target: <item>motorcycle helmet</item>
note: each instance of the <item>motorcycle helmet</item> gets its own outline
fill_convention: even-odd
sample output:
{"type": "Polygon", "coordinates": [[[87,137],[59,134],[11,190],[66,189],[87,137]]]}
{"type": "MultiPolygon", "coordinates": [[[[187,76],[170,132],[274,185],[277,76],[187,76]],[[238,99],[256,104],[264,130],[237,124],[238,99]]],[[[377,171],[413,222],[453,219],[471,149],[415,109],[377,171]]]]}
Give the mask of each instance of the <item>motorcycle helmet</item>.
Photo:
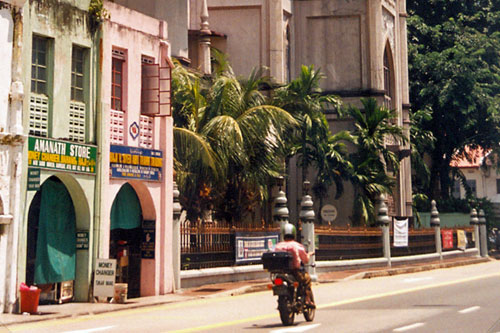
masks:
{"type": "Polygon", "coordinates": [[[285,238],[291,238],[295,239],[296,237],[296,229],[294,225],[289,223],[288,223],[284,225],[283,230],[283,234],[285,238]]]}

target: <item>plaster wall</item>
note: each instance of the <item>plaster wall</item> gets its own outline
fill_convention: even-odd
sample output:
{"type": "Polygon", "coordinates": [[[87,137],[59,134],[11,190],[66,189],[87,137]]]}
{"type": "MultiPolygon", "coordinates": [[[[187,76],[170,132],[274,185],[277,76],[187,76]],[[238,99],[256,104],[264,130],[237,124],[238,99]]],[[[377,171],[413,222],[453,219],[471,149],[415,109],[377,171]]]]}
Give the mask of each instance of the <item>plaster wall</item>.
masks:
{"type": "MultiPolygon", "coordinates": [[[[38,2],[28,3],[24,10],[24,37],[25,47],[23,72],[30,74],[25,76],[25,83],[26,91],[24,103],[25,116],[23,120],[24,128],[29,128],[29,104],[31,81],[31,55],[33,35],[51,38],[51,43],[49,57],[49,74],[48,95],[50,100],[49,123],[49,137],[60,139],[69,139],[69,107],[71,99],[71,78],[72,46],[76,45],[88,49],[88,60],[93,59],[92,41],[87,24],[87,12],[78,7],[88,8],[89,0],[79,1],[67,1],[56,5],[53,0],[45,0],[38,2]]],[[[86,102],[87,142],[95,142],[95,115],[93,103],[88,102],[94,99],[89,83],[93,80],[90,64],[86,63],[86,72],[87,76],[86,102]]]]}
{"type": "MultiPolygon", "coordinates": [[[[462,168],[461,170],[468,181],[469,180],[476,180],[476,196],[479,198],[487,198],[495,203],[500,203],[500,194],[497,193],[497,184],[496,186],[497,179],[500,179],[500,175],[496,173],[495,169],[489,166],[488,169],[484,170],[481,168],[462,168]]],[[[466,195],[464,187],[460,185],[460,197],[464,199],[466,195]]]]}
{"type": "Polygon", "coordinates": [[[107,1],[105,5],[110,14],[110,19],[105,22],[103,28],[102,51],[101,91],[102,133],[101,141],[102,149],[102,178],[100,182],[101,190],[99,244],[98,257],[105,258],[109,257],[110,226],[110,217],[112,204],[121,186],[129,181],[138,195],[145,219],[156,219],[155,259],[141,259],[141,296],[157,295],[172,292],[174,287],[172,263],[172,226],[173,134],[173,120],[169,117],[154,117],[154,140],[153,149],[163,150],[163,173],[161,182],[156,182],[110,178],[110,162],[109,158],[110,136],[110,114],[112,50],[114,46],[126,51],[124,95],[126,101],[124,105],[125,115],[125,146],[139,147],[139,136],[135,140],[129,133],[129,127],[134,122],[139,124],[141,105],[141,55],[148,55],[164,65],[170,50],[163,37],[167,36],[166,26],[163,22],[107,1]]]}
{"type": "MultiPolygon", "coordinates": [[[[209,29],[227,36],[224,43],[216,43],[212,45],[223,47],[222,51],[228,55],[231,66],[238,75],[247,76],[251,73],[252,69],[264,66],[268,67],[274,78],[281,82],[285,80],[285,46],[284,42],[285,26],[291,10],[291,1],[275,0],[239,0],[235,1],[219,0],[208,0],[209,21],[209,29]]],[[[200,30],[200,16],[202,9],[202,0],[190,0],[190,30],[200,30]]],[[[190,58],[195,58],[195,54],[190,54],[190,58]]],[[[195,59],[192,63],[198,63],[195,59]]]]}
{"type": "Polygon", "coordinates": [[[157,0],[153,1],[133,0],[116,0],[113,2],[155,18],[161,20],[168,22],[169,37],[168,40],[171,46],[171,52],[172,56],[188,57],[188,36],[187,31],[189,23],[188,22],[188,12],[189,8],[188,1],[182,0],[157,0]]]}
{"type": "Polygon", "coordinates": [[[0,132],[7,131],[9,102],[9,95],[11,83],[12,50],[13,30],[14,23],[10,9],[6,7],[0,7],[0,59],[3,59],[0,63],[0,76],[2,79],[0,82],[0,132]]]}

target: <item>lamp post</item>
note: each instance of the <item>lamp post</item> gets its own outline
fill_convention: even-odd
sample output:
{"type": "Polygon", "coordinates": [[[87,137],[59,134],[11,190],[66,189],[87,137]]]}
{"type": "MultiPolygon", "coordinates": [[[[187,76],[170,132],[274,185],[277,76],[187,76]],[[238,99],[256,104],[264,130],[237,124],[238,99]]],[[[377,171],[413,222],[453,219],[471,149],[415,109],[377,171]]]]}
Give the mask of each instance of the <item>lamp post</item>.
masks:
{"type": "Polygon", "coordinates": [[[284,227],[289,221],[289,211],[287,207],[287,200],[285,192],[282,189],[284,181],[283,176],[276,177],[276,183],[279,188],[278,194],[274,202],[275,202],[273,210],[273,218],[274,222],[280,226],[280,241],[283,241],[283,233],[284,227]]]}
{"type": "Polygon", "coordinates": [[[432,199],[431,204],[431,213],[430,226],[435,228],[435,237],[436,251],[439,255],[440,260],[442,260],[442,246],[441,241],[440,226],[440,222],[439,213],[436,206],[436,201],[432,199]]]}
{"type": "Polygon", "coordinates": [[[478,217],[476,209],[473,208],[471,211],[470,217],[470,226],[471,224],[474,228],[474,236],[475,248],[477,249],[479,256],[480,254],[480,239],[479,230],[478,217]]]}
{"type": "Polygon", "coordinates": [[[483,209],[479,209],[478,222],[479,226],[480,242],[480,254],[483,258],[488,256],[486,226],[486,221],[485,214],[483,209]]]}
{"type": "Polygon", "coordinates": [[[391,267],[390,239],[389,230],[389,225],[390,219],[388,215],[388,208],[385,202],[385,195],[381,194],[378,199],[378,203],[377,224],[381,227],[382,231],[383,253],[385,258],[387,259],[388,267],[391,267]]]}
{"type": "MultiPolygon", "coordinates": [[[[307,252],[315,252],[315,242],[314,225],[315,215],[313,207],[313,202],[312,197],[308,194],[310,186],[310,182],[306,180],[303,184],[303,195],[301,203],[301,208],[299,216],[302,223],[301,242],[305,247],[307,252]]],[[[311,277],[312,281],[317,281],[317,277],[315,267],[315,255],[310,257],[309,265],[307,267],[307,271],[311,277]]]]}

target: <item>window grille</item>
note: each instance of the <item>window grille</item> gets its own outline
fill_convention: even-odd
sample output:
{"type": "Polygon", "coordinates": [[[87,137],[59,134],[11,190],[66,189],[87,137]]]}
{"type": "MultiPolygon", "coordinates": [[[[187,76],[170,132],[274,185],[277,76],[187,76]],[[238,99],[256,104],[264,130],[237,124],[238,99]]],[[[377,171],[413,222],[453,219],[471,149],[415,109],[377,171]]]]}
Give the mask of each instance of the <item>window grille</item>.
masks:
{"type": "Polygon", "coordinates": [[[111,144],[124,144],[124,113],[123,111],[111,110],[110,115],[110,140],[111,144]]]}
{"type": "Polygon", "coordinates": [[[153,118],[148,116],[141,115],[140,118],[140,141],[139,143],[141,147],[146,148],[152,149],[153,147],[153,140],[154,122],[153,118]]]}
{"type": "Polygon", "coordinates": [[[48,137],[48,121],[49,103],[49,98],[43,95],[39,95],[31,94],[30,99],[30,103],[29,108],[30,112],[29,117],[29,134],[44,137],[48,137]]]}
{"type": "Polygon", "coordinates": [[[85,125],[86,111],[86,107],[84,103],[76,102],[70,102],[69,123],[69,139],[73,141],[81,142],[85,142],[85,125]]]}

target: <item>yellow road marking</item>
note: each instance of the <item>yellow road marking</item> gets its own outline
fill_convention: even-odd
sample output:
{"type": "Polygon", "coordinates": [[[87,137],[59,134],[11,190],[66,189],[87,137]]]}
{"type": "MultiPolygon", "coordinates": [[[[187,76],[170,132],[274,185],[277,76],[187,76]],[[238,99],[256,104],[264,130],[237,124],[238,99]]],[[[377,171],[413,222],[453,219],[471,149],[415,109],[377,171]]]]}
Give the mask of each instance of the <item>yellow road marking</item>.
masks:
{"type": "MultiPolygon", "coordinates": [[[[182,308],[196,305],[200,305],[223,302],[230,298],[232,300],[239,298],[244,298],[254,296],[261,293],[268,293],[269,291],[225,297],[198,299],[183,302],[137,308],[132,309],[108,312],[92,315],[85,315],[80,317],[74,318],[57,319],[39,322],[28,323],[24,324],[8,325],[8,329],[13,332],[45,327],[56,326],[104,318],[120,317],[137,314],[146,313],[154,311],[182,308]]],[[[349,299],[325,304],[318,305],[317,309],[321,309],[360,302],[385,297],[392,296],[451,285],[463,283],[482,279],[500,276],[499,272],[490,274],[439,283],[394,291],[349,299]]],[[[212,329],[268,319],[279,316],[277,312],[276,313],[257,316],[230,321],[206,325],[173,331],[179,333],[203,331],[212,329]]]]}

